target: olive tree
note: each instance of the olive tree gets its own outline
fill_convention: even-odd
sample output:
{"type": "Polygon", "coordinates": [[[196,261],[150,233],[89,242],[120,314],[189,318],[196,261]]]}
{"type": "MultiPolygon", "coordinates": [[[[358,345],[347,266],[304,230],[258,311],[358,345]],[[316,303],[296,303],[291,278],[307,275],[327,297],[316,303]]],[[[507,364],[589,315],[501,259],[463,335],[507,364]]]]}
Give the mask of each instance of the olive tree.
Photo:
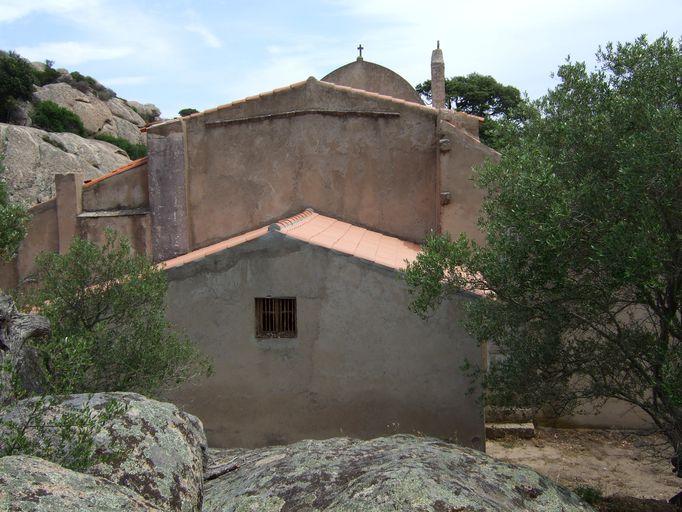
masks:
{"type": "MultiPolygon", "coordinates": [[[[488,396],[493,402],[555,408],[556,413],[566,413],[584,404],[619,398],[644,411],[680,457],[682,451],[682,44],[665,35],[650,43],[644,36],[631,43],[608,45],[597,52],[597,69],[588,72],[584,63],[568,61],[558,69],[559,84],[531,106],[532,114],[520,129],[517,124],[499,163],[488,163],[478,170],[476,181],[487,193],[479,223],[487,238],[481,246],[463,236],[454,241],[444,236],[430,236],[417,260],[408,266],[405,276],[413,294],[413,309],[424,315],[447,295],[469,288],[488,291],[486,297],[471,303],[465,324],[478,340],[495,343],[503,356],[487,375],[488,396]]],[[[677,474],[682,477],[682,465],[677,465],[677,474]]]]}
{"type": "Polygon", "coordinates": [[[132,391],[154,395],[187,379],[207,373],[210,369],[207,361],[190,341],[167,321],[165,302],[167,283],[165,273],[143,255],[133,253],[128,240],[108,230],[105,243],[101,246],[83,239],[75,239],[66,254],[44,253],[37,258],[36,286],[27,295],[24,303],[50,319],[52,329],[51,338],[37,346],[43,358],[48,379],[47,388],[53,393],[86,393],[108,391],[132,391]]]}

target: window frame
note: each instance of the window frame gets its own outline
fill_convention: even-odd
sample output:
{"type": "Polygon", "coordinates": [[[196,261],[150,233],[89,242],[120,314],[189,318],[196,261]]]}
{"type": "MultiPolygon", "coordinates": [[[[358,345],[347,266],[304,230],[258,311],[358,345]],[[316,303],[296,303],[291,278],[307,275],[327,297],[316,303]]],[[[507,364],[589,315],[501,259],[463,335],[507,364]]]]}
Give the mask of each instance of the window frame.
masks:
{"type": "Polygon", "coordinates": [[[254,304],[255,336],[258,340],[276,339],[292,339],[298,337],[298,326],[297,303],[296,297],[290,296],[280,296],[276,297],[268,296],[263,297],[254,297],[254,304]],[[265,316],[269,314],[269,318],[265,316]]]}

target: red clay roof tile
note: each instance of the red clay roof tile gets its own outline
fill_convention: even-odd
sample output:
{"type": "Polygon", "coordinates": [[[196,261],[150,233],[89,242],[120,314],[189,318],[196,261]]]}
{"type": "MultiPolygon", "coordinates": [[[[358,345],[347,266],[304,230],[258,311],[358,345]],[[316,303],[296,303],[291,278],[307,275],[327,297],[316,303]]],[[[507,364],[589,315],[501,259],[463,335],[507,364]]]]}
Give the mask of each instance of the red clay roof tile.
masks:
{"type": "Polygon", "coordinates": [[[142,166],[148,162],[148,157],[143,157],[133,161],[110,172],[91,180],[84,181],[83,189],[94,185],[105,180],[129,170],[142,166]]]}
{"type": "Polygon", "coordinates": [[[318,214],[310,208],[299,214],[279,221],[270,227],[266,226],[175,258],[162,262],[160,267],[167,269],[181,266],[265,235],[270,230],[276,230],[285,236],[330,249],[345,254],[351,255],[396,270],[405,268],[407,261],[414,261],[421,247],[417,244],[382,234],[329,217],[318,214]]]}

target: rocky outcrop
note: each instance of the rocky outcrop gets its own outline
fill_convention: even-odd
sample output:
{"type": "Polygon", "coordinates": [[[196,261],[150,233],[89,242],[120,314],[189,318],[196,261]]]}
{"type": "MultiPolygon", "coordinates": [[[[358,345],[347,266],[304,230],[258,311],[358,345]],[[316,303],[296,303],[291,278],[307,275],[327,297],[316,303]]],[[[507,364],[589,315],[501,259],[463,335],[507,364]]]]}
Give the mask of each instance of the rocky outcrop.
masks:
{"type": "Polygon", "coordinates": [[[40,368],[37,351],[27,341],[50,334],[50,324],[47,318],[39,315],[19,313],[11,297],[0,293],[0,406],[8,403],[13,397],[13,386],[9,383],[15,378],[22,390],[33,392],[40,392],[40,368]]]}
{"type": "Polygon", "coordinates": [[[320,441],[303,441],[291,445],[249,450],[227,450],[214,453],[213,464],[224,464],[231,470],[207,483],[203,511],[208,512],[221,512],[249,510],[270,511],[290,510],[327,511],[451,511],[455,510],[573,512],[593,510],[575,495],[530,469],[499,462],[476,450],[463,448],[434,439],[400,435],[366,441],[339,438],[320,441]]]}
{"type": "Polygon", "coordinates": [[[86,139],[70,133],[50,133],[34,128],[0,123],[0,153],[5,170],[2,177],[7,184],[11,200],[30,205],[44,201],[54,196],[54,175],[77,172],[83,173],[85,179],[92,179],[130,162],[127,154],[119,148],[109,143],[91,139],[86,139]]]}
{"type": "MultiPolygon", "coordinates": [[[[115,400],[124,407],[124,412],[108,422],[95,437],[96,454],[101,461],[89,469],[88,473],[128,488],[163,510],[185,512],[200,510],[203,492],[203,476],[206,441],[201,422],[195,417],[181,411],[174,405],[149,399],[134,393],[99,393],[92,395],[70,395],[48,409],[43,416],[43,423],[52,424],[64,415],[88,408],[96,414],[104,409],[111,400],[115,400]]],[[[32,409],[32,400],[24,400],[2,410],[0,420],[22,425],[32,409]]],[[[29,430],[29,436],[35,434],[29,430]]]]}
{"type": "Polygon", "coordinates": [[[159,119],[161,113],[159,109],[153,104],[148,103],[144,104],[134,101],[128,100],[125,102],[146,120],[144,121],[151,122],[159,119]]]}
{"type": "Polygon", "coordinates": [[[133,143],[144,143],[144,137],[138,129],[146,124],[145,120],[123,100],[118,98],[111,98],[105,102],[90,92],[83,92],[64,82],[57,82],[37,88],[34,94],[34,101],[51,101],[76,113],[81,119],[86,130],[93,134],[108,134],[126,139],[133,143]]]}
{"type": "Polygon", "coordinates": [[[10,510],[16,512],[50,512],[73,511],[111,512],[116,511],[137,512],[162,510],[153,505],[131,490],[111,482],[106,479],[75,472],[39,458],[26,456],[9,456],[0,458],[0,510],[10,510]]]}

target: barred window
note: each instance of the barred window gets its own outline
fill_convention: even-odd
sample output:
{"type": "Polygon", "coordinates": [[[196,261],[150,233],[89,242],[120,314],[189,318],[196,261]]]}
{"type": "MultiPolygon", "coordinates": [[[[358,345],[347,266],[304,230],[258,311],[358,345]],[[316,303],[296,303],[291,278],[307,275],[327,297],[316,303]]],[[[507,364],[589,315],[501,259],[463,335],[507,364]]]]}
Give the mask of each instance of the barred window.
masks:
{"type": "Polygon", "coordinates": [[[296,298],[275,298],[267,297],[265,298],[255,298],[256,326],[256,338],[296,338],[297,331],[296,298]]]}

